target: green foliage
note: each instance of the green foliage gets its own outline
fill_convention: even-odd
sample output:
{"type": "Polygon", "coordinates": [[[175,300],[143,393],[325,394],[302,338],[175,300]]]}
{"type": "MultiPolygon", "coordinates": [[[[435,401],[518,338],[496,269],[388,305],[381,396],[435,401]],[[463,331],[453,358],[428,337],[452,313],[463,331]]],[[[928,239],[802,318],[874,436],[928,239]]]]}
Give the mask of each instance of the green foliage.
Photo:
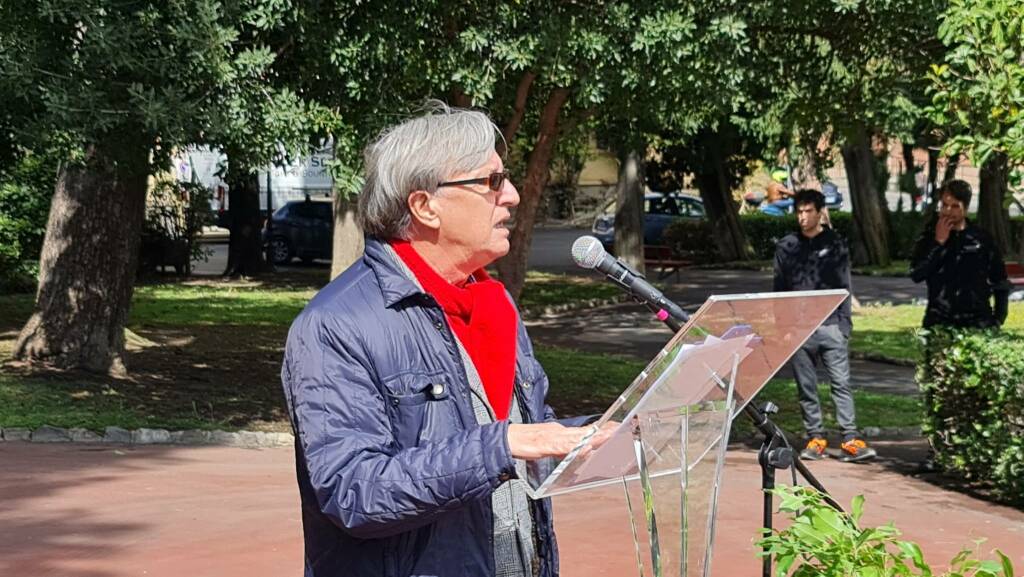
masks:
{"type": "Polygon", "coordinates": [[[1018,0],[952,0],[942,15],[938,35],[946,49],[942,59],[932,65],[928,77],[931,82],[932,100],[928,113],[933,122],[945,130],[949,138],[946,148],[947,153],[967,152],[975,166],[982,166],[994,152],[1005,153],[1013,165],[1024,160],[1024,93],[1020,89],[1024,81],[1024,31],[1021,26],[1024,16],[1024,4],[1018,0]]]}
{"type": "MultiPolygon", "coordinates": [[[[741,226],[752,247],[755,259],[773,259],[775,250],[775,245],[782,237],[799,230],[795,215],[773,216],[756,212],[740,215],[741,226]]],[[[716,260],[716,256],[710,225],[702,221],[688,221],[680,219],[667,227],[664,233],[665,242],[678,254],[687,256],[696,262],[710,262],[716,260]]],[[[922,214],[917,212],[894,212],[889,214],[891,228],[893,235],[890,245],[890,256],[894,259],[909,259],[915,242],[923,226],[922,214]]],[[[854,230],[852,213],[831,211],[830,216],[833,226],[837,233],[849,242],[854,230]]]]}
{"type": "Polygon", "coordinates": [[[713,241],[713,230],[711,222],[705,219],[697,220],[681,219],[667,226],[663,232],[663,239],[666,245],[670,247],[674,256],[698,264],[712,263],[721,258],[713,241]]]}
{"type": "Polygon", "coordinates": [[[936,451],[937,462],[973,480],[991,484],[1002,498],[1018,503],[1024,503],[1024,340],[1020,336],[981,331],[938,329],[925,332],[925,362],[919,365],[918,377],[924,396],[926,410],[925,431],[936,451]]]}
{"type": "Polygon", "coordinates": [[[0,290],[31,290],[35,288],[37,266],[43,241],[55,179],[57,161],[54,154],[42,154],[24,153],[8,173],[0,173],[0,290]]]}
{"type": "Polygon", "coordinates": [[[892,523],[878,527],[860,528],[860,522],[864,509],[864,497],[860,494],[852,500],[848,513],[837,511],[825,502],[822,494],[811,488],[780,486],[771,492],[781,500],[779,509],[791,522],[789,527],[761,539],[757,545],[767,548],[767,553],[774,556],[776,577],[845,577],[853,575],[867,577],[930,577],[934,575],[946,577],[1014,577],[1012,561],[1000,551],[995,551],[998,561],[976,559],[974,550],[965,548],[950,561],[948,572],[935,572],[925,560],[920,546],[913,542],[899,539],[901,534],[892,523]]]}
{"type": "MultiPolygon", "coordinates": [[[[853,352],[875,357],[917,362],[922,362],[922,349],[917,334],[924,315],[924,305],[867,305],[855,311],[854,324],[850,345],[853,352]]],[[[1008,319],[1002,329],[1005,333],[1019,338],[1024,337],[1024,303],[1010,303],[1008,319]]]]}
{"type": "MultiPolygon", "coordinates": [[[[774,259],[776,242],[785,236],[799,230],[795,215],[788,215],[781,217],[773,216],[757,212],[740,215],[740,222],[747,239],[752,246],[755,259],[774,259]]],[[[699,262],[707,262],[715,258],[714,243],[709,223],[701,221],[689,221],[681,219],[666,227],[664,235],[667,244],[680,255],[691,255],[699,262]]],[[[834,229],[845,238],[850,238],[853,228],[852,214],[833,211],[830,215],[834,229]]]]}
{"type": "Polygon", "coordinates": [[[232,149],[249,165],[260,166],[279,154],[280,145],[291,151],[334,116],[281,84],[276,66],[287,65],[288,44],[301,34],[301,28],[286,29],[296,11],[291,0],[264,0],[224,3],[213,0],[126,3],[109,0],[51,1],[8,0],[0,4],[0,109],[5,110],[12,137],[30,149],[59,138],[81,148],[96,143],[117,151],[151,150],[155,167],[163,167],[175,147],[201,142],[232,149]]]}
{"type": "Polygon", "coordinates": [[[198,242],[202,227],[212,223],[214,219],[210,209],[211,191],[200,183],[188,183],[169,180],[160,180],[151,189],[147,198],[146,215],[143,227],[139,268],[141,272],[148,272],[158,266],[171,265],[180,274],[190,274],[192,261],[207,259],[207,250],[198,242]]]}
{"type": "Polygon", "coordinates": [[[891,258],[899,260],[911,260],[914,246],[924,227],[924,214],[920,212],[905,212],[888,212],[890,241],[889,248],[891,258]]]}
{"type": "Polygon", "coordinates": [[[754,113],[749,124],[751,129],[774,139],[781,145],[796,143],[811,151],[821,151],[820,140],[824,135],[830,144],[844,144],[862,127],[898,135],[908,134],[919,118],[927,84],[922,74],[935,47],[919,40],[934,36],[940,4],[934,0],[893,1],[889,0],[833,0],[825,2],[802,2],[795,6],[790,3],[763,2],[747,3],[756,49],[753,55],[763,84],[759,98],[750,99],[754,113]]]}

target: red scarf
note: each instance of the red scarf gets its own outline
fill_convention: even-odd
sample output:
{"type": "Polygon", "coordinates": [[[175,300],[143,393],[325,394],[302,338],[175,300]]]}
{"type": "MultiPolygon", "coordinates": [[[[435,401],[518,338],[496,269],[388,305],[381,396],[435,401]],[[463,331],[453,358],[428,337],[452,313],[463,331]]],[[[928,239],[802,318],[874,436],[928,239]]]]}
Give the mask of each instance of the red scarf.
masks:
{"type": "Polygon", "coordinates": [[[512,400],[516,350],[517,314],[502,284],[494,280],[481,268],[473,273],[474,281],[461,287],[452,284],[439,275],[406,241],[391,241],[391,245],[428,294],[434,297],[442,308],[450,326],[468,354],[481,380],[485,393],[497,419],[507,419],[512,400]]]}

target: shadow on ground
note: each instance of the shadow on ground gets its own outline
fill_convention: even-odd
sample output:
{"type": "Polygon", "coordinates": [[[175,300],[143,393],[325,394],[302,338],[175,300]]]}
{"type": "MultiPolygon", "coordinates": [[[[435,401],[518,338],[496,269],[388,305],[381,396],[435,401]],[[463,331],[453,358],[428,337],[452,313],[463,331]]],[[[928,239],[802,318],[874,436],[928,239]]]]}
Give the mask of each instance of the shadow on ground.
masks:
{"type": "MultiPolygon", "coordinates": [[[[79,577],[105,577],[117,574],[78,565],[81,560],[100,559],[111,555],[132,542],[136,534],[151,525],[152,521],[135,517],[115,520],[97,517],[88,506],[62,502],[62,496],[70,490],[102,493],[105,486],[118,477],[132,474],[141,467],[133,460],[133,450],[94,446],[76,447],[71,459],[66,451],[54,452],[34,444],[3,442],[0,446],[0,462],[17,462],[17,467],[0,467],[0,557],[0,575],[20,576],[41,575],[75,575],[79,577]],[[31,452],[31,458],[23,457],[31,452]]],[[[169,465],[176,461],[173,447],[161,447],[149,451],[144,468],[169,465]]]]}

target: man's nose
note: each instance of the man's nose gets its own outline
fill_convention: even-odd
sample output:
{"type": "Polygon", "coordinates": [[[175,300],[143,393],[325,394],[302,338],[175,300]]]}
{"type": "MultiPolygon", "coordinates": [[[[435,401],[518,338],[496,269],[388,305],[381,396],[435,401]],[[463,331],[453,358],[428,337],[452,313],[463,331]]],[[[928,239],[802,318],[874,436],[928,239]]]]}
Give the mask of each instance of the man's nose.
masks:
{"type": "Polygon", "coordinates": [[[520,196],[517,189],[510,180],[506,179],[499,194],[499,198],[498,200],[499,204],[503,206],[514,207],[518,205],[520,201],[520,196]]]}

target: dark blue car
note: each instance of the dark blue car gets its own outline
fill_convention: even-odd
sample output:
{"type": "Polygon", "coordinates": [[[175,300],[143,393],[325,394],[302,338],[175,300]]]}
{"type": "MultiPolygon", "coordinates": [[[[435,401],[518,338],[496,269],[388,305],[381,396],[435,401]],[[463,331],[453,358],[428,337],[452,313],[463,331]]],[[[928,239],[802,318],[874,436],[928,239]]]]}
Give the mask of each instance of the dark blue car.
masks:
{"type": "MultiPolygon", "coordinates": [[[[645,194],[644,217],[644,245],[663,245],[663,232],[670,223],[680,218],[696,220],[705,218],[705,209],[700,198],[673,192],[667,193],[652,192],[645,194]]],[[[595,219],[592,229],[593,234],[610,253],[614,245],[614,234],[615,202],[611,201],[605,208],[602,214],[595,219]]]]}
{"type": "Polygon", "coordinates": [[[333,236],[333,211],[332,202],[325,200],[297,200],[288,202],[272,214],[270,226],[263,230],[263,238],[268,247],[270,256],[274,264],[281,265],[287,264],[297,257],[307,264],[316,259],[331,259],[333,236]]]}

